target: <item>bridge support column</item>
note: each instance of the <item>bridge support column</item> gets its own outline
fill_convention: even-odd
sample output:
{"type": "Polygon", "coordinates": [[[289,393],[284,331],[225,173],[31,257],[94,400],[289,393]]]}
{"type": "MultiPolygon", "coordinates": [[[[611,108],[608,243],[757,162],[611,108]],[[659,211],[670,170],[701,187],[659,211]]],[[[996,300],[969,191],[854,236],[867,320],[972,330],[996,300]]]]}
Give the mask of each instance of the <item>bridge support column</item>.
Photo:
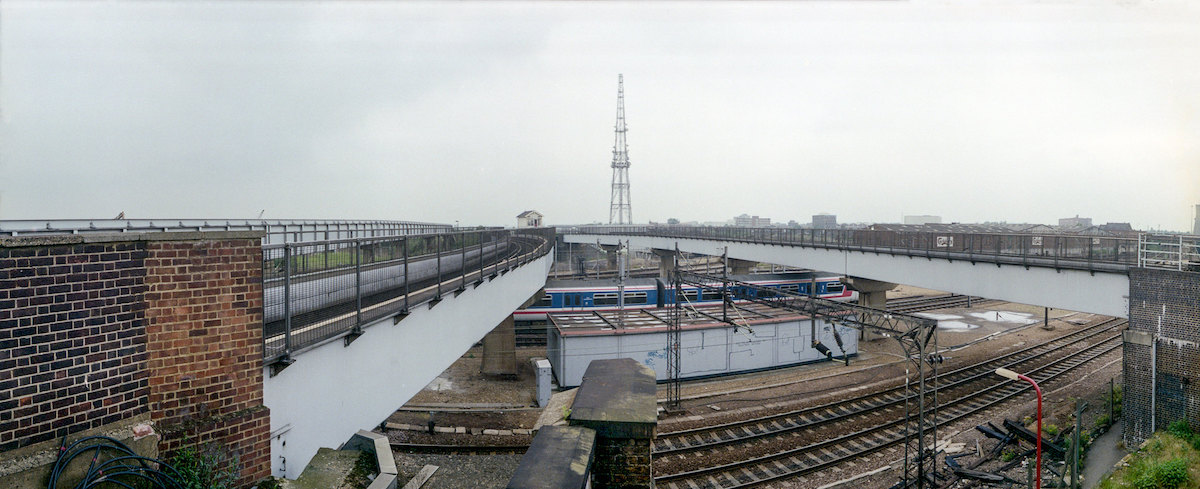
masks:
{"type": "Polygon", "coordinates": [[[659,260],[659,276],[666,281],[673,279],[673,275],[675,271],[674,254],[675,254],[674,250],[653,249],[652,251],[659,260]]]}
{"type": "Polygon", "coordinates": [[[570,426],[588,428],[595,431],[595,462],[592,468],[594,489],[649,489],[654,487],[651,463],[652,459],[651,448],[657,425],[655,374],[652,369],[630,358],[608,360],[594,360],[589,364],[572,405],[568,421],[570,426]]]}
{"type": "Polygon", "coordinates": [[[514,317],[510,315],[497,326],[482,339],[483,347],[481,366],[481,371],[484,375],[498,377],[517,377],[517,359],[516,354],[514,317]]]}
{"type": "Polygon", "coordinates": [[[610,270],[617,270],[618,268],[619,246],[613,245],[602,245],[601,247],[605,252],[608,268],[610,270]]]}
{"type": "Polygon", "coordinates": [[[737,259],[729,259],[728,261],[731,275],[746,275],[750,273],[750,271],[757,262],[737,259]]]}
{"type": "MultiPolygon", "coordinates": [[[[895,288],[897,284],[855,277],[847,277],[846,282],[859,292],[858,304],[877,309],[886,309],[886,292],[895,288]]],[[[872,340],[880,337],[875,332],[863,330],[860,334],[860,338],[864,340],[872,340]]]]}

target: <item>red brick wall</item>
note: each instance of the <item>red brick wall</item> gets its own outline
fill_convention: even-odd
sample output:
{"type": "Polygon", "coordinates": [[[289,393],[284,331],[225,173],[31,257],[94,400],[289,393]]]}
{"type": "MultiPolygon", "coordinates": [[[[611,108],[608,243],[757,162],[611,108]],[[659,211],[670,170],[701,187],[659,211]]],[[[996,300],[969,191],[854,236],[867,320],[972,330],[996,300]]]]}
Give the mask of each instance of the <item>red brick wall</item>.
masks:
{"type": "Polygon", "coordinates": [[[0,246],[0,452],[119,421],[146,411],[147,387],[145,319],[142,297],[144,290],[144,243],[109,243],[11,248],[0,246]]]}
{"type": "Polygon", "coordinates": [[[152,417],[163,435],[162,450],[169,453],[187,444],[201,444],[219,440],[237,457],[242,467],[242,482],[252,482],[269,475],[269,411],[262,403],[262,250],[259,240],[191,241],[148,243],[146,261],[146,328],[149,374],[149,399],[152,417]]]}
{"type": "Polygon", "coordinates": [[[160,449],[164,458],[186,444],[199,447],[214,441],[238,459],[243,487],[269,475],[269,411],[262,403],[262,255],[260,239],[244,234],[231,235],[209,234],[187,236],[160,234],[108,237],[0,238],[0,452],[119,421],[148,411],[161,436],[160,449]]]}

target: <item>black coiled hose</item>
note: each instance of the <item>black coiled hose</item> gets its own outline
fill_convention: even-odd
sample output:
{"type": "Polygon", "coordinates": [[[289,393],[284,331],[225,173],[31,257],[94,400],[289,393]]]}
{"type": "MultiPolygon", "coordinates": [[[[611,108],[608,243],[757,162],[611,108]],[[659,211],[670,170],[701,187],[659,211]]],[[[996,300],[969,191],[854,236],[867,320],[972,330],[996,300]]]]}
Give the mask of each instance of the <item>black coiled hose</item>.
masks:
{"type": "Polygon", "coordinates": [[[138,455],[118,440],[104,436],[88,436],[66,446],[64,435],[56,462],[52,470],[47,489],[59,489],[64,470],[77,458],[90,455],[91,459],[82,479],[73,485],[64,481],[62,487],[76,489],[122,488],[131,489],[176,489],[182,487],[180,474],[174,467],[162,461],[138,455]]]}

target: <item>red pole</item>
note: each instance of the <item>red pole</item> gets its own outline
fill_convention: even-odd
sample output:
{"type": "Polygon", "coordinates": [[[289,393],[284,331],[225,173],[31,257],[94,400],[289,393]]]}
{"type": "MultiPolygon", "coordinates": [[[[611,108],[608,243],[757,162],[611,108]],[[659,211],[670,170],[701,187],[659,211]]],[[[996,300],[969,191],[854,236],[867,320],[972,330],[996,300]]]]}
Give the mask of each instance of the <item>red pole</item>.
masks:
{"type": "Polygon", "coordinates": [[[1039,386],[1032,378],[1018,374],[1018,378],[1030,383],[1034,388],[1037,395],[1037,409],[1036,454],[1035,477],[1035,489],[1041,489],[1041,485],[1042,451],[1041,447],[1042,437],[1042,393],[1039,386]]]}
{"type": "Polygon", "coordinates": [[[1005,368],[998,368],[996,371],[997,374],[1012,380],[1022,380],[1031,384],[1034,388],[1037,395],[1037,420],[1036,443],[1036,464],[1035,489],[1041,489],[1041,467],[1042,451],[1041,447],[1042,435],[1042,392],[1036,382],[1031,378],[1014,372],[1005,368]]]}

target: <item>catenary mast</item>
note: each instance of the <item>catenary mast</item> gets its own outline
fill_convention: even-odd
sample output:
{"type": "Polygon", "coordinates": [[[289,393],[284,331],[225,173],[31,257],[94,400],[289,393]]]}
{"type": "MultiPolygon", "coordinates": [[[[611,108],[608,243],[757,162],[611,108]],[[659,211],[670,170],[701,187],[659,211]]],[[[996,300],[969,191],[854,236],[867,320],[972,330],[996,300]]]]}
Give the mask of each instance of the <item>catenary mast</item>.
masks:
{"type": "Polygon", "coordinates": [[[618,82],[618,101],[615,130],[615,139],[611,166],[613,170],[612,183],[612,192],[610,202],[610,219],[609,224],[632,224],[628,170],[629,165],[624,107],[623,88],[623,75],[619,73],[618,82]]]}

